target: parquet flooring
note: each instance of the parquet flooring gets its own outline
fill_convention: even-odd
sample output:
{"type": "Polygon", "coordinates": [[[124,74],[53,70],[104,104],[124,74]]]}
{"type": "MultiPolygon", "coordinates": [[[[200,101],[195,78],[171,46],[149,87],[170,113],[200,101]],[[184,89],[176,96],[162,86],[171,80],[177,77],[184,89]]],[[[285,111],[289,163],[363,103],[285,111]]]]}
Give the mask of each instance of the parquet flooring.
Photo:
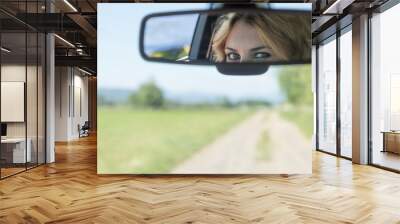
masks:
{"type": "Polygon", "coordinates": [[[400,175],[368,166],[354,165],[349,161],[318,152],[313,152],[313,175],[284,175],[196,176],[131,176],[127,175],[101,176],[96,175],[96,137],[91,137],[66,144],[56,144],[56,163],[39,167],[21,174],[0,181],[0,223],[169,223],[173,224],[182,223],[334,223],[400,223],[400,175]]]}

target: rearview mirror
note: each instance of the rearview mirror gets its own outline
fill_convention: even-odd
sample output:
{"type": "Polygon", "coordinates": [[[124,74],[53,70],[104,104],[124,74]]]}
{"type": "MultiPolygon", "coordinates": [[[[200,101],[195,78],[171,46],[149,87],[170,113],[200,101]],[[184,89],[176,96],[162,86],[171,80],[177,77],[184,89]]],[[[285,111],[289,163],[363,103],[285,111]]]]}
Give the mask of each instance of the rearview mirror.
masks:
{"type": "Polygon", "coordinates": [[[159,13],[149,15],[144,18],[141,25],[140,40],[140,51],[143,58],[149,61],[184,64],[205,65],[216,65],[221,72],[227,74],[260,74],[265,72],[270,65],[302,64],[311,63],[311,12],[305,11],[272,10],[254,8],[242,9],[211,10],[159,13]]]}

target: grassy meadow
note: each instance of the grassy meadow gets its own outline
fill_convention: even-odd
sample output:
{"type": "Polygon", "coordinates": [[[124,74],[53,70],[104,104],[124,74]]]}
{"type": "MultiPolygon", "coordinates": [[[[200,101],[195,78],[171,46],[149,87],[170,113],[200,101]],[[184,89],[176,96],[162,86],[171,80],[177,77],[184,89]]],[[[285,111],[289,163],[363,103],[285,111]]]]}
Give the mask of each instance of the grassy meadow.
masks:
{"type": "Polygon", "coordinates": [[[240,108],[233,109],[221,108],[206,108],[202,109],[188,108],[162,109],[158,110],[152,109],[133,109],[127,106],[99,106],[98,111],[98,156],[98,173],[166,173],[172,169],[181,162],[188,158],[195,152],[211,142],[235,125],[246,118],[253,113],[253,110],[240,108]]]}
{"type": "MultiPolygon", "coordinates": [[[[246,96],[239,100],[233,100],[223,93],[214,95],[205,91],[191,96],[183,93],[180,97],[173,97],[153,79],[143,82],[134,90],[108,90],[104,89],[100,91],[98,111],[98,173],[105,174],[155,174],[168,173],[187,159],[191,157],[194,153],[209,144],[239,123],[257,111],[268,108],[277,112],[284,118],[298,126],[306,138],[311,138],[313,131],[313,96],[311,90],[311,67],[308,65],[284,67],[279,71],[278,84],[285,99],[279,103],[274,103],[266,99],[257,98],[246,96]]],[[[264,130],[257,145],[257,159],[266,161],[270,156],[270,130],[264,130]]]]}
{"type": "Polygon", "coordinates": [[[314,129],[313,122],[314,124],[313,118],[314,120],[313,113],[313,108],[310,106],[302,106],[288,105],[283,106],[285,107],[281,107],[280,112],[281,116],[297,125],[300,130],[304,135],[305,137],[310,138],[312,137],[314,129]]]}

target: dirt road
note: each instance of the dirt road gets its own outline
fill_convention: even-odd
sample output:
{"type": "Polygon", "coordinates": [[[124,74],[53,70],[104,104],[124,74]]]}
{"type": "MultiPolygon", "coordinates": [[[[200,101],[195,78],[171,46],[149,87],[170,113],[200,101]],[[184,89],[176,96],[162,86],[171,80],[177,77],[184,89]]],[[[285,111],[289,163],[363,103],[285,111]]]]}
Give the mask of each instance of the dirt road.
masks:
{"type": "Polygon", "coordinates": [[[311,173],[311,141],[305,138],[298,128],[292,123],[281,118],[277,112],[263,110],[256,113],[234,127],[212,143],[200,150],[187,160],[174,169],[171,173],[188,174],[246,174],[282,174],[311,173]],[[269,151],[267,160],[260,160],[257,156],[257,145],[262,134],[266,130],[268,138],[267,147],[269,151]]]}

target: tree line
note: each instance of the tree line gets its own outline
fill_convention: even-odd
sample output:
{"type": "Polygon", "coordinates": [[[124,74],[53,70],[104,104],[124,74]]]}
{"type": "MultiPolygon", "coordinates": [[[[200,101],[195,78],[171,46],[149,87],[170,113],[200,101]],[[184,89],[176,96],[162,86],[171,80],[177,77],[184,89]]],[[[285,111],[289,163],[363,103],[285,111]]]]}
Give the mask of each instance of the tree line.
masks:
{"type": "MultiPolygon", "coordinates": [[[[193,107],[207,107],[214,106],[227,108],[231,108],[241,106],[270,106],[271,104],[267,101],[247,99],[236,102],[231,101],[228,97],[223,97],[213,102],[205,102],[189,105],[167,99],[162,89],[152,80],[144,83],[135,91],[130,94],[128,98],[128,104],[138,107],[157,109],[172,107],[192,106],[193,107]]],[[[294,105],[303,105],[308,106],[313,104],[313,95],[311,92],[312,87],[311,66],[307,65],[302,66],[285,66],[279,70],[278,81],[280,88],[285,95],[288,103],[294,105]]],[[[114,104],[110,101],[107,101],[102,95],[99,95],[99,105],[109,105],[114,104]]]]}
{"type": "Polygon", "coordinates": [[[311,65],[303,65],[301,66],[286,66],[282,68],[279,72],[278,81],[279,79],[279,84],[281,89],[284,93],[287,99],[287,102],[293,105],[303,105],[308,106],[313,104],[312,84],[311,65]]]}

